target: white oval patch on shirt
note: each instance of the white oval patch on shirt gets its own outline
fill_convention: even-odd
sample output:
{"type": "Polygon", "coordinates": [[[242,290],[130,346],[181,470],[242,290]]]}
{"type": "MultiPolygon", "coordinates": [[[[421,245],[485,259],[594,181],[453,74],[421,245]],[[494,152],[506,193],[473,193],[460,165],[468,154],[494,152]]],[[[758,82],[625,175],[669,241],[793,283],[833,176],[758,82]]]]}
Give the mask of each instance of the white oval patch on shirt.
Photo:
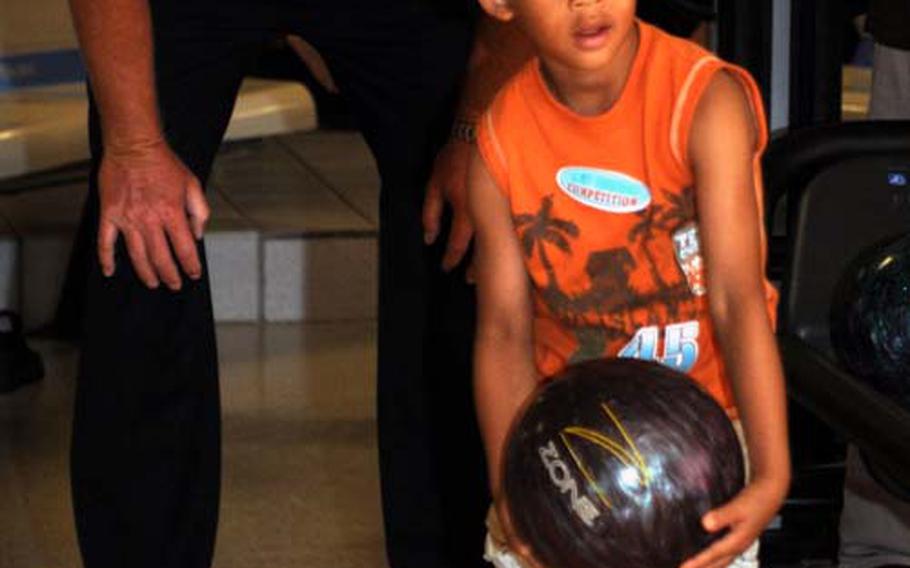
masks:
{"type": "Polygon", "coordinates": [[[599,210],[615,213],[629,213],[641,211],[647,208],[651,202],[651,193],[644,183],[628,175],[612,171],[582,167],[563,167],[556,174],[557,184],[564,193],[576,201],[599,210]]]}

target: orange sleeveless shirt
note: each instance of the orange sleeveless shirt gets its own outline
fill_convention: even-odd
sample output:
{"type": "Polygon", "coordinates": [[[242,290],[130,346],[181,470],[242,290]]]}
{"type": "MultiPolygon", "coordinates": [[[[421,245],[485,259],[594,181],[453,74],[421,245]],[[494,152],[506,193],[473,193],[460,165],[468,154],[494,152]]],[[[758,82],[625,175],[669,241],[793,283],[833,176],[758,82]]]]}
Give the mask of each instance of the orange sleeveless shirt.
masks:
{"type": "MultiPolygon", "coordinates": [[[[749,96],[760,135],[754,159],[755,198],[762,213],[760,155],[768,139],[759,89],[746,71],[721,60],[692,43],[673,37],[639,20],[640,42],[628,80],[618,101],[606,113],[592,117],[578,115],[557,101],[545,85],[538,60],[533,60],[503,88],[480,121],[477,147],[492,177],[509,200],[512,218],[531,280],[534,309],[534,346],[537,369],[547,377],[571,363],[592,358],[620,356],[655,360],[686,373],[704,386],[731,415],[735,415],[734,400],[711,323],[698,232],[693,175],[689,164],[687,142],[697,104],[715,73],[723,69],[737,77],[749,96]]],[[[768,311],[773,321],[778,296],[766,281],[768,311]]]]}

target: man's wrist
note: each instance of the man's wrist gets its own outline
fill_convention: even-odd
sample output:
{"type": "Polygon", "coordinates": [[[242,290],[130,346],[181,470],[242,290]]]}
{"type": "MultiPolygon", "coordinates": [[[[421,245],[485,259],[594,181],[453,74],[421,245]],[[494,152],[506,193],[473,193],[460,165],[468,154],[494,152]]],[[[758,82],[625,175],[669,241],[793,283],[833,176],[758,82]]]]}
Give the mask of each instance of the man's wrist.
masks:
{"type": "Polygon", "coordinates": [[[151,132],[139,135],[126,135],[122,134],[115,136],[104,136],[104,147],[106,153],[125,156],[138,154],[142,154],[150,150],[155,150],[167,145],[164,135],[160,132],[156,133],[151,132]]]}
{"type": "Polygon", "coordinates": [[[458,118],[453,123],[450,135],[451,140],[472,144],[476,143],[476,123],[472,120],[462,118],[458,118]]]}

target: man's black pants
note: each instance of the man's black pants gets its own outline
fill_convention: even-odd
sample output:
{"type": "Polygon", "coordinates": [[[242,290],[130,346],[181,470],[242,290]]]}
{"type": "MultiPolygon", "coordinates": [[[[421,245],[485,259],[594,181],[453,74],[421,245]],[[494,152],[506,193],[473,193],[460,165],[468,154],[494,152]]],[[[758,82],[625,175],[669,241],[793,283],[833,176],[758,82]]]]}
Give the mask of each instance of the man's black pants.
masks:
{"type": "MultiPolygon", "coordinates": [[[[241,79],[271,42],[290,32],[303,36],[320,50],[349,103],[376,158],[382,179],[381,194],[378,415],[383,506],[389,559],[391,568],[479,567],[484,513],[488,498],[470,391],[470,360],[474,299],[461,274],[446,276],[439,271],[440,245],[429,249],[422,244],[421,203],[434,152],[445,139],[469,47],[471,25],[467,18],[436,14],[410,0],[317,0],[209,1],[152,0],[158,97],[166,137],[174,150],[204,184],[231,113],[241,79]]],[[[86,568],[193,568],[210,566],[215,539],[220,485],[220,417],[216,347],[208,281],[185,281],[182,291],[147,290],[135,276],[122,242],[118,243],[116,275],[104,279],[94,252],[98,221],[97,169],[103,150],[95,105],[90,116],[93,175],[79,239],[87,245],[83,349],[77,392],[72,451],[72,488],[79,539],[86,568]]]]}

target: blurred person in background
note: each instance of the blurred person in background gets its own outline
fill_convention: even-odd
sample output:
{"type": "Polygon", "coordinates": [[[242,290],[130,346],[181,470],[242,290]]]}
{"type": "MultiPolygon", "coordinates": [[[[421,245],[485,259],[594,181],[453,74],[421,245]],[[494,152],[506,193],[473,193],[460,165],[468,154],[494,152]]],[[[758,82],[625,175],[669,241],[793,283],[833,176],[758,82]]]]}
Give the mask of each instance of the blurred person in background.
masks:
{"type": "Polygon", "coordinates": [[[884,120],[910,120],[910,0],[870,0],[866,23],[866,29],[874,39],[873,71],[870,98],[869,118],[884,120]]]}

